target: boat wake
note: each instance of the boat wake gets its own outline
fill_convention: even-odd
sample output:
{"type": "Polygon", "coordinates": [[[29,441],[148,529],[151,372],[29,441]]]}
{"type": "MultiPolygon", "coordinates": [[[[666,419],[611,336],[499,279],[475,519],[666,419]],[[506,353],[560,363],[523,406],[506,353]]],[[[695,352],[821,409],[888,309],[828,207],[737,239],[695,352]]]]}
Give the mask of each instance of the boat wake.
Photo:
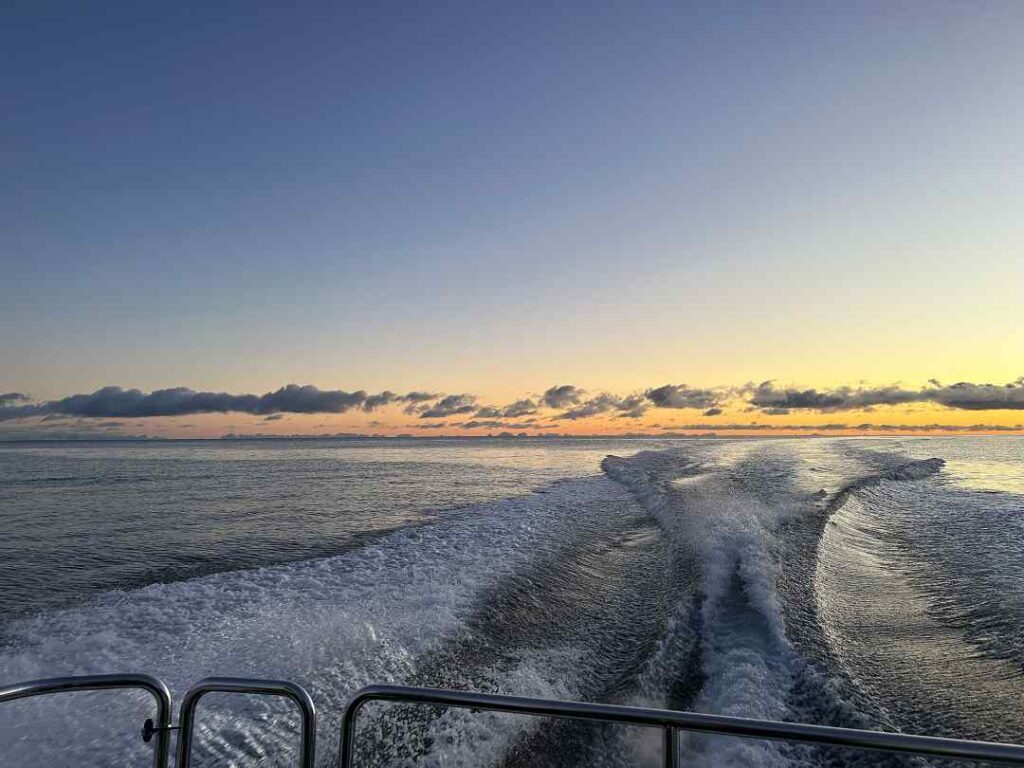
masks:
{"type": "MultiPolygon", "coordinates": [[[[15,620],[6,627],[0,662],[0,680],[119,671],[146,671],[166,679],[177,699],[192,681],[209,674],[291,678],[308,688],[319,706],[320,761],[332,763],[341,709],[356,688],[375,681],[674,708],[760,718],[919,731],[1002,740],[1024,738],[1018,702],[1024,689],[1018,643],[1024,600],[999,568],[970,561],[992,545],[992,503],[1020,513],[1019,499],[993,499],[943,483],[943,461],[837,441],[693,441],[676,449],[604,459],[601,476],[559,482],[534,495],[466,508],[434,523],[393,533],[338,556],[105,594],[83,605],[15,620]],[[958,542],[945,535],[952,502],[976,513],[954,526],[958,542]]],[[[631,766],[660,764],[661,735],[641,729],[543,722],[520,717],[373,704],[363,714],[358,755],[379,765],[631,766]]],[[[125,757],[145,755],[136,733],[144,704],[120,695],[78,694],[13,704],[0,729],[0,750],[19,766],[60,764],[67,744],[74,743],[80,765],[109,765],[112,750],[125,757]],[[96,703],[83,720],[81,695],[96,703]]],[[[297,749],[297,722],[273,702],[212,696],[202,704],[195,764],[284,764],[297,749]]],[[[720,737],[681,736],[683,760],[698,765],[902,764],[902,760],[720,737]]],[[[1000,547],[1020,558],[1003,534],[1000,547]]]]}

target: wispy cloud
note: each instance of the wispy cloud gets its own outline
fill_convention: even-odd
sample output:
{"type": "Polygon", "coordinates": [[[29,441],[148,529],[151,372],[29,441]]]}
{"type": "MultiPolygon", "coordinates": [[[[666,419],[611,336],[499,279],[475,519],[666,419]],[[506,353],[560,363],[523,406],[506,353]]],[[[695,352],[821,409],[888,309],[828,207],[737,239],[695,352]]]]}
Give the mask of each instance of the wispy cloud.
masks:
{"type": "Polygon", "coordinates": [[[608,393],[601,393],[554,417],[555,419],[578,420],[614,411],[618,411],[618,416],[624,418],[639,418],[644,415],[649,406],[641,395],[618,396],[608,393]]]}
{"type": "Polygon", "coordinates": [[[435,393],[415,391],[404,394],[397,394],[388,390],[380,393],[366,396],[360,406],[365,412],[371,412],[380,408],[397,403],[407,404],[408,408],[415,409],[418,405],[439,399],[442,395],[435,393]]]}
{"type": "Polygon", "coordinates": [[[586,391],[572,385],[556,385],[545,391],[541,397],[542,403],[547,407],[553,409],[559,409],[578,404],[585,394],[586,391]]]}
{"type": "Polygon", "coordinates": [[[419,418],[441,418],[470,413],[476,410],[476,396],[469,394],[458,394],[446,396],[421,412],[419,418]]]}
{"type": "Polygon", "coordinates": [[[479,418],[517,418],[538,413],[538,405],[531,399],[523,399],[502,407],[485,406],[478,409],[474,415],[479,418]]]}

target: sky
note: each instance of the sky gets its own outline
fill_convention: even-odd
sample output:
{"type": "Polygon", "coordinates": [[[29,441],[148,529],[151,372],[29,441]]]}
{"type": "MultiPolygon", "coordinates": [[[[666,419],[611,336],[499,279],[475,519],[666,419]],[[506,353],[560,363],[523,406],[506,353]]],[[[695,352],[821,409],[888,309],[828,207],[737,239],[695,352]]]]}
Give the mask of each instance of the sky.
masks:
{"type": "Polygon", "coordinates": [[[1024,175],[1024,4],[1016,2],[573,4],[103,4],[11,3],[0,12],[4,114],[0,135],[0,432],[9,436],[396,433],[481,434],[491,431],[588,433],[864,429],[942,427],[1006,431],[1024,420],[1024,175]],[[651,394],[667,386],[717,394],[670,407],[651,394]],[[757,405],[759,386],[771,392],[816,393],[814,397],[757,405]],[[422,416],[449,396],[460,396],[462,413],[422,416]],[[563,385],[583,393],[553,408],[544,393],[563,385]],[[190,399],[181,389],[227,397],[190,399]],[[433,394],[435,400],[400,400],[411,393],[433,394]],[[888,389],[897,402],[863,394],[888,389]]]}

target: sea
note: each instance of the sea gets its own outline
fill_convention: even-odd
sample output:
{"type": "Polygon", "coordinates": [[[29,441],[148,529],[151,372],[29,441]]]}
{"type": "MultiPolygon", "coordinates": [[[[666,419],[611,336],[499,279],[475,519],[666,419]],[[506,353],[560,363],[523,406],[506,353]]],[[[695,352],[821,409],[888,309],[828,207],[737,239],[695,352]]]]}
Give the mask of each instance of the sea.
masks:
{"type": "MultiPolygon", "coordinates": [[[[341,712],[355,691],[370,683],[396,683],[632,705],[1024,743],[1024,438],[959,436],[951,438],[573,439],[312,439],[0,443],[0,685],[62,675],[144,671],[166,681],[177,702],[190,685],[210,674],[287,679],[307,687],[318,707],[318,764],[332,765],[337,755],[341,712]]],[[[362,711],[355,749],[360,766],[660,766],[662,737],[656,730],[620,725],[570,724],[523,716],[374,704],[362,711]]],[[[142,694],[104,691],[55,695],[0,705],[0,764],[21,767],[150,765],[153,753],[138,733],[153,704],[142,694]]],[[[213,693],[199,705],[193,766],[296,765],[299,721],[287,701],[213,693]]],[[[686,766],[925,765],[918,759],[723,737],[680,735],[680,757],[686,766]]]]}

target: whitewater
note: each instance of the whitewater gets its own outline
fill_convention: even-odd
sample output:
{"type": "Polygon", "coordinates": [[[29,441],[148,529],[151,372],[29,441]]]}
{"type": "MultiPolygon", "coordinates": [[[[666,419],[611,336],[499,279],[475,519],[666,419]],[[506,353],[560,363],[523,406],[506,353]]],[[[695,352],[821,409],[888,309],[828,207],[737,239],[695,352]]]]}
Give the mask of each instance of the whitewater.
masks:
{"type": "MultiPolygon", "coordinates": [[[[0,448],[0,685],[37,677],[122,671],[150,672],[167,681],[177,699],[197,679],[212,674],[286,678],[306,686],[318,705],[321,764],[334,761],[341,709],[357,688],[376,681],[638,705],[1003,741],[1024,741],[1024,442],[1016,438],[933,439],[268,441],[231,445],[13,445],[0,448]]],[[[373,705],[364,711],[357,750],[365,765],[636,766],[660,764],[661,734],[643,729],[550,722],[522,717],[373,705]]],[[[147,751],[136,733],[149,703],[132,695],[92,692],[20,702],[0,709],[0,753],[16,766],[145,764],[147,751]]],[[[202,702],[195,753],[197,765],[289,765],[297,750],[297,722],[286,705],[253,698],[212,695],[202,702]]],[[[720,737],[681,737],[686,765],[872,765],[922,761],[720,737]]]]}

